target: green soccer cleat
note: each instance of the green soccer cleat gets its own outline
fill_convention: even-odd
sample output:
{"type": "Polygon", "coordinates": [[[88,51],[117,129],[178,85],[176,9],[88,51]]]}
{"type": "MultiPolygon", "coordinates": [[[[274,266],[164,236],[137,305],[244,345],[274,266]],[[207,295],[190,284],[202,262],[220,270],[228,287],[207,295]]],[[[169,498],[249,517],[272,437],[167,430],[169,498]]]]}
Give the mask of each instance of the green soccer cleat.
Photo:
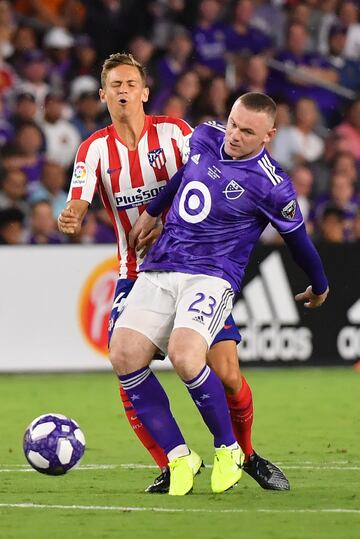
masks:
{"type": "Polygon", "coordinates": [[[184,496],[192,491],[195,475],[200,474],[200,469],[203,465],[202,459],[192,450],[189,455],[178,457],[169,463],[170,477],[169,495],[176,496],[184,496]]]}
{"type": "Polygon", "coordinates": [[[213,469],[211,479],[211,488],[214,493],[220,493],[224,492],[237,484],[241,477],[242,473],[242,466],[244,459],[244,455],[240,447],[236,449],[230,449],[225,446],[221,446],[221,448],[215,450],[215,455],[213,469]]]}

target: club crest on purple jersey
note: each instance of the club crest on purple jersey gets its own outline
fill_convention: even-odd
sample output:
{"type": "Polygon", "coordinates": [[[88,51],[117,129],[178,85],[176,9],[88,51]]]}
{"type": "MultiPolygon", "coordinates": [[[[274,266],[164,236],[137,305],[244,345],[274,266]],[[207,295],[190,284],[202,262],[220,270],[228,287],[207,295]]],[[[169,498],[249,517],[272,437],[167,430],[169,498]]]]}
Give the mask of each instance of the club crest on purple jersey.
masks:
{"type": "Polygon", "coordinates": [[[165,164],[166,160],[165,154],[163,148],[159,148],[148,152],[148,154],[149,164],[154,168],[156,168],[160,170],[165,164]]]}
{"type": "Polygon", "coordinates": [[[291,200],[282,210],[281,212],[283,217],[290,220],[294,218],[296,211],[296,200],[291,200]]]}
{"type": "Polygon", "coordinates": [[[244,189],[238,182],[233,179],[228,184],[223,192],[228,200],[235,200],[237,199],[243,194],[245,190],[244,189]]]}

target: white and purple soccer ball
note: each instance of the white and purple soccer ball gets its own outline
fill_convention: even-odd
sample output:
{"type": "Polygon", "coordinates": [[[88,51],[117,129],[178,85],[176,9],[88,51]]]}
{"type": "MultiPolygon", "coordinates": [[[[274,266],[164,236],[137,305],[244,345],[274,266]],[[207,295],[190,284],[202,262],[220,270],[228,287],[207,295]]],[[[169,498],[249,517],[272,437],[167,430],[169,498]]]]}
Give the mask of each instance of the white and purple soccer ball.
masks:
{"type": "Polygon", "coordinates": [[[61,414],[46,414],[35,418],[25,431],[23,442],[23,448],[27,460],[32,467],[39,472],[50,475],[61,475],[66,473],[79,463],[85,451],[85,438],[83,433],[78,424],[73,420],[61,414]]]}

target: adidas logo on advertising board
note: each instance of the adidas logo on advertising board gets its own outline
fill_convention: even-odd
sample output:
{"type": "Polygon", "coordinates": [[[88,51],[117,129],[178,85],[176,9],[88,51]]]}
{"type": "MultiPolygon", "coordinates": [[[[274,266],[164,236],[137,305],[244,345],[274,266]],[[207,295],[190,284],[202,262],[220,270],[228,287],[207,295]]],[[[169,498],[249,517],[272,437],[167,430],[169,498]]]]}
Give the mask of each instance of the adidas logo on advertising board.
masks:
{"type": "Polygon", "coordinates": [[[262,359],[269,361],[281,360],[285,361],[298,360],[306,361],[312,355],[312,334],[310,328],[298,326],[300,319],[297,308],[280,254],[277,252],[273,252],[259,264],[260,276],[257,276],[244,286],[242,292],[244,299],[238,301],[235,305],[232,313],[236,323],[240,328],[240,332],[242,336],[242,341],[239,346],[239,353],[242,360],[247,361],[255,361],[262,359]]]}
{"type": "Polygon", "coordinates": [[[347,319],[352,325],[343,327],[340,331],[337,338],[337,344],[338,352],[344,360],[349,360],[358,359],[360,356],[360,298],[347,310],[347,319]]]}

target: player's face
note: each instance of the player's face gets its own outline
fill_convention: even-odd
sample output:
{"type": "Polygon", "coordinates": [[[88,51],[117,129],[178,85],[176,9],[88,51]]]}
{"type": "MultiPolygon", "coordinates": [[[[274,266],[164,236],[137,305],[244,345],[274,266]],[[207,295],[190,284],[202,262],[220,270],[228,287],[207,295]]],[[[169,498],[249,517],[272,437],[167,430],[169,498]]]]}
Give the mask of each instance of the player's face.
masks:
{"type": "Polygon", "coordinates": [[[224,147],[226,154],[235,159],[243,159],[252,157],[258,154],[264,145],[269,142],[277,130],[273,126],[273,121],[266,112],[256,112],[248,109],[239,102],[235,102],[228,119],[225,136],[225,145],[224,147]]]}
{"type": "Polygon", "coordinates": [[[125,65],[119,65],[108,72],[105,85],[99,92],[101,101],[106,103],[111,117],[117,119],[124,119],[135,116],[137,114],[143,114],[143,105],[148,99],[149,90],[145,87],[140,74],[136,67],[125,65]]]}

